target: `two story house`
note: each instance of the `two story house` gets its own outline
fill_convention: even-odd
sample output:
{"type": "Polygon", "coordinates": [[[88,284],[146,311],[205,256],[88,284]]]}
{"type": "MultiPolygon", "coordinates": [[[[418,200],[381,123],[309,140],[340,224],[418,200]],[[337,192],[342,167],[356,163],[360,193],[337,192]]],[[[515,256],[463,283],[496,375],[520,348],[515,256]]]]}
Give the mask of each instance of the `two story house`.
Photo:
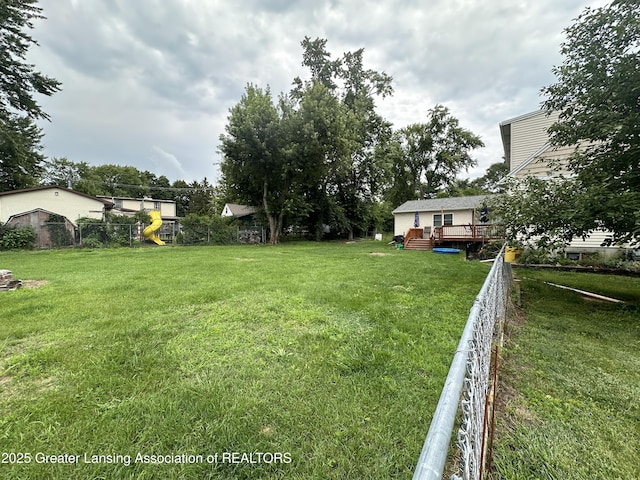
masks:
{"type": "MultiPolygon", "coordinates": [[[[569,172],[563,168],[563,161],[567,160],[576,150],[576,146],[555,147],[550,144],[548,130],[558,119],[560,113],[554,112],[549,114],[541,109],[501,122],[499,125],[505,160],[509,168],[508,176],[517,179],[532,176],[540,178],[550,178],[569,172]]],[[[609,232],[601,230],[594,232],[584,240],[575,238],[564,250],[568,257],[577,259],[584,253],[599,252],[606,255],[614,254],[619,251],[620,247],[602,247],[603,242],[611,236],[609,232]]]]}

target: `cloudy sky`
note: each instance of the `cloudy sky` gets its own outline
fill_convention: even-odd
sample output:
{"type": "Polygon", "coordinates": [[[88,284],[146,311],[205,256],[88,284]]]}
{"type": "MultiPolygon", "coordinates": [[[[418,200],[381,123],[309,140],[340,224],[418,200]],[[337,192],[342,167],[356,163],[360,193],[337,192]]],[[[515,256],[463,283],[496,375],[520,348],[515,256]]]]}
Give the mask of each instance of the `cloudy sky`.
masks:
{"type": "Polygon", "coordinates": [[[563,62],[559,52],[564,30],[586,6],[603,6],[605,0],[375,0],[39,0],[47,20],[38,21],[32,35],[41,45],[30,52],[29,59],[40,71],[63,82],[63,90],[50,98],[39,97],[52,122],[43,122],[45,155],[96,164],[108,163],[133,166],[175,179],[215,181],[219,175],[217,147],[231,107],[238,102],[248,81],[275,93],[288,92],[294,77],[308,78],[308,72],[301,66],[303,37],[325,38],[334,58],[364,47],[364,67],[386,72],[394,78],[394,96],[378,102],[379,112],[398,128],[425,120],[427,111],[438,103],[447,106],[463,126],[480,135],[487,147],[473,152],[480,165],[469,172],[469,177],[479,177],[490,164],[502,159],[499,122],[540,108],[540,88],[554,82],[552,67],[563,62]]]}

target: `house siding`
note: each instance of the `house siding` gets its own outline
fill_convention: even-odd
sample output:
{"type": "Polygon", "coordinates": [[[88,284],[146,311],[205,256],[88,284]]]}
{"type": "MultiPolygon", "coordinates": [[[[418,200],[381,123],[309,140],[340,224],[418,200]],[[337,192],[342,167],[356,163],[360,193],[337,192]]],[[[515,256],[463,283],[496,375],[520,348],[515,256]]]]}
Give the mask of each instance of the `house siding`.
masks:
{"type": "Polygon", "coordinates": [[[561,175],[566,175],[569,173],[566,167],[566,161],[575,151],[575,147],[551,147],[525,165],[522,166],[520,170],[516,172],[513,176],[520,179],[531,176],[547,178],[561,175]]]}
{"type": "MultiPolygon", "coordinates": [[[[566,167],[568,158],[577,150],[577,146],[568,146],[554,147],[548,146],[549,142],[548,128],[559,118],[559,112],[555,112],[548,116],[544,111],[538,111],[500,123],[505,151],[510,167],[510,176],[521,179],[528,177],[551,178],[571,174],[566,167]]],[[[574,239],[566,248],[566,252],[579,252],[598,251],[608,254],[618,251],[617,247],[610,248],[602,247],[603,242],[612,236],[611,232],[603,231],[595,231],[585,239],[574,239]]],[[[581,149],[589,148],[593,143],[580,145],[581,149]]],[[[622,248],[628,248],[629,244],[625,244],[622,248]]]]}
{"type": "Polygon", "coordinates": [[[146,210],[144,211],[159,210],[162,217],[176,217],[176,204],[174,201],[153,199],[147,198],[142,199],[119,197],[100,196],[99,198],[104,198],[114,202],[117,206],[117,209],[135,211],[146,210]]]}
{"type": "Polygon", "coordinates": [[[515,170],[547,143],[548,143],[548,136],[547,129],[558,119],[558,113],[553,113],[548,116],[543,110],[535,114],[525,117],[520,120],[515,119],[511,126],[511,136],[510,153],[511,151],[510,165],[511,171],[515,170]]]}
{"type": "Polygon", "coordinates": [[[0,222],[5,223],[11,216],[42,208],[65,217],[73,222],[82,217],[103,219],[104,203],[97,199],[92,199],[63,188],[51,188],[31,191],[22,191],[0,196],[0,222]]]}
{"type": "MultiPolygon", "coordinates": [[[[433,227],[433,216],[436,214],[453,214],[453,225],[460,225],[475,224],[473,210],[432,210],[430,211],[419,211],[419,219],[420,223],[419,227],[433,227]]],[[[394,235],[404,235],[408,229],[414,227],[415,216],[415,212],[411,213],[395,213],[394,230],[394,235]]]]}

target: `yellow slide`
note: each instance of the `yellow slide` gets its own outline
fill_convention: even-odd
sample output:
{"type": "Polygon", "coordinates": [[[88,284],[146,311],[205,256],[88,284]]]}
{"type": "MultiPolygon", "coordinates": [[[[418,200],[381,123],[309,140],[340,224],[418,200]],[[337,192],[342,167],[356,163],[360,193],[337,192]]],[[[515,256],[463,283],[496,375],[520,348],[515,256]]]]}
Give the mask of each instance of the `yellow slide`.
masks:
{"type": "Polygon", "coordinates": [[[151,218],[151,224],[143,230],[143,234],[144,238],[148,239],[154,242],[159,245],[165,245],[165,244],[156,233],[162,225],[161,212],[159,211],[150,211],[149,214],[151,218]]]}

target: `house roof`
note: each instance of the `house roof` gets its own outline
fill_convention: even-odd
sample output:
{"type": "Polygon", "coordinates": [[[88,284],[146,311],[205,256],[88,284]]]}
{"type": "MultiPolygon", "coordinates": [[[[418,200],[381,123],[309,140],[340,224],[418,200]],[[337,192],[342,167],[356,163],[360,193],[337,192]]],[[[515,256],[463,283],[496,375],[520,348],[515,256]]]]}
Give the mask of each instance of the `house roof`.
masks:
{"type": "Polygon", "coordinates": [[[504,121],[499,124],[501,126],[509,125],[518,121],[524,120],[541,114],[547,114],[546,110],[539,109],[534,111],[523,114],[504,121]]]}
{"type": "Polygon", "coordinates": [[[23,189],[1,192],[0,191],[0,196],[6,196],[15,194],[28,193],[42,190],[55,189],[60,190],[64,190],[77,195],[94,200],[100,202],[109,207],[111,207],[115,204],[106,198],[100,198],[70,189],[53,185],[55,186],[42,186],[23,189]]]}
{"type": "Polygon", "coordinates": [[[7,221],[7,223],[11,221],[14,218],[23,217],[21,216],[29,215],[36,212],[42,212],[51,215],[60,215],[42,208],[36,208],[31,210],[14,214],[9,217],[7,221]]]}
{"type": "Polygon", "coordinates": [[[250,215],[254,213],[258,210],[257,207],[235,204],[227,203],[225,206],[231,213],[234,217],[238,218],[250,215]]]}
{"type": "Polygon", "coordinates": [[[488,194],[486,195],[459,197],[438,198],[432,199],[407,201],[392,212],[393,214],[404,213],[410,213],[426,211],[444,211],[467,210],[473,209],[479,207],[487,199],[493,196],[488,194]]]}
{"type": "Polygon", "coordinates": [[[150,197],[139,198],[131,197],[118,196],[98,195],[97,198],[111,200],[109,201],[120,200],[124,200],[143,201],[154,202],[173,203],[177,203],[173,200],[152,198],[150,197]]]}

